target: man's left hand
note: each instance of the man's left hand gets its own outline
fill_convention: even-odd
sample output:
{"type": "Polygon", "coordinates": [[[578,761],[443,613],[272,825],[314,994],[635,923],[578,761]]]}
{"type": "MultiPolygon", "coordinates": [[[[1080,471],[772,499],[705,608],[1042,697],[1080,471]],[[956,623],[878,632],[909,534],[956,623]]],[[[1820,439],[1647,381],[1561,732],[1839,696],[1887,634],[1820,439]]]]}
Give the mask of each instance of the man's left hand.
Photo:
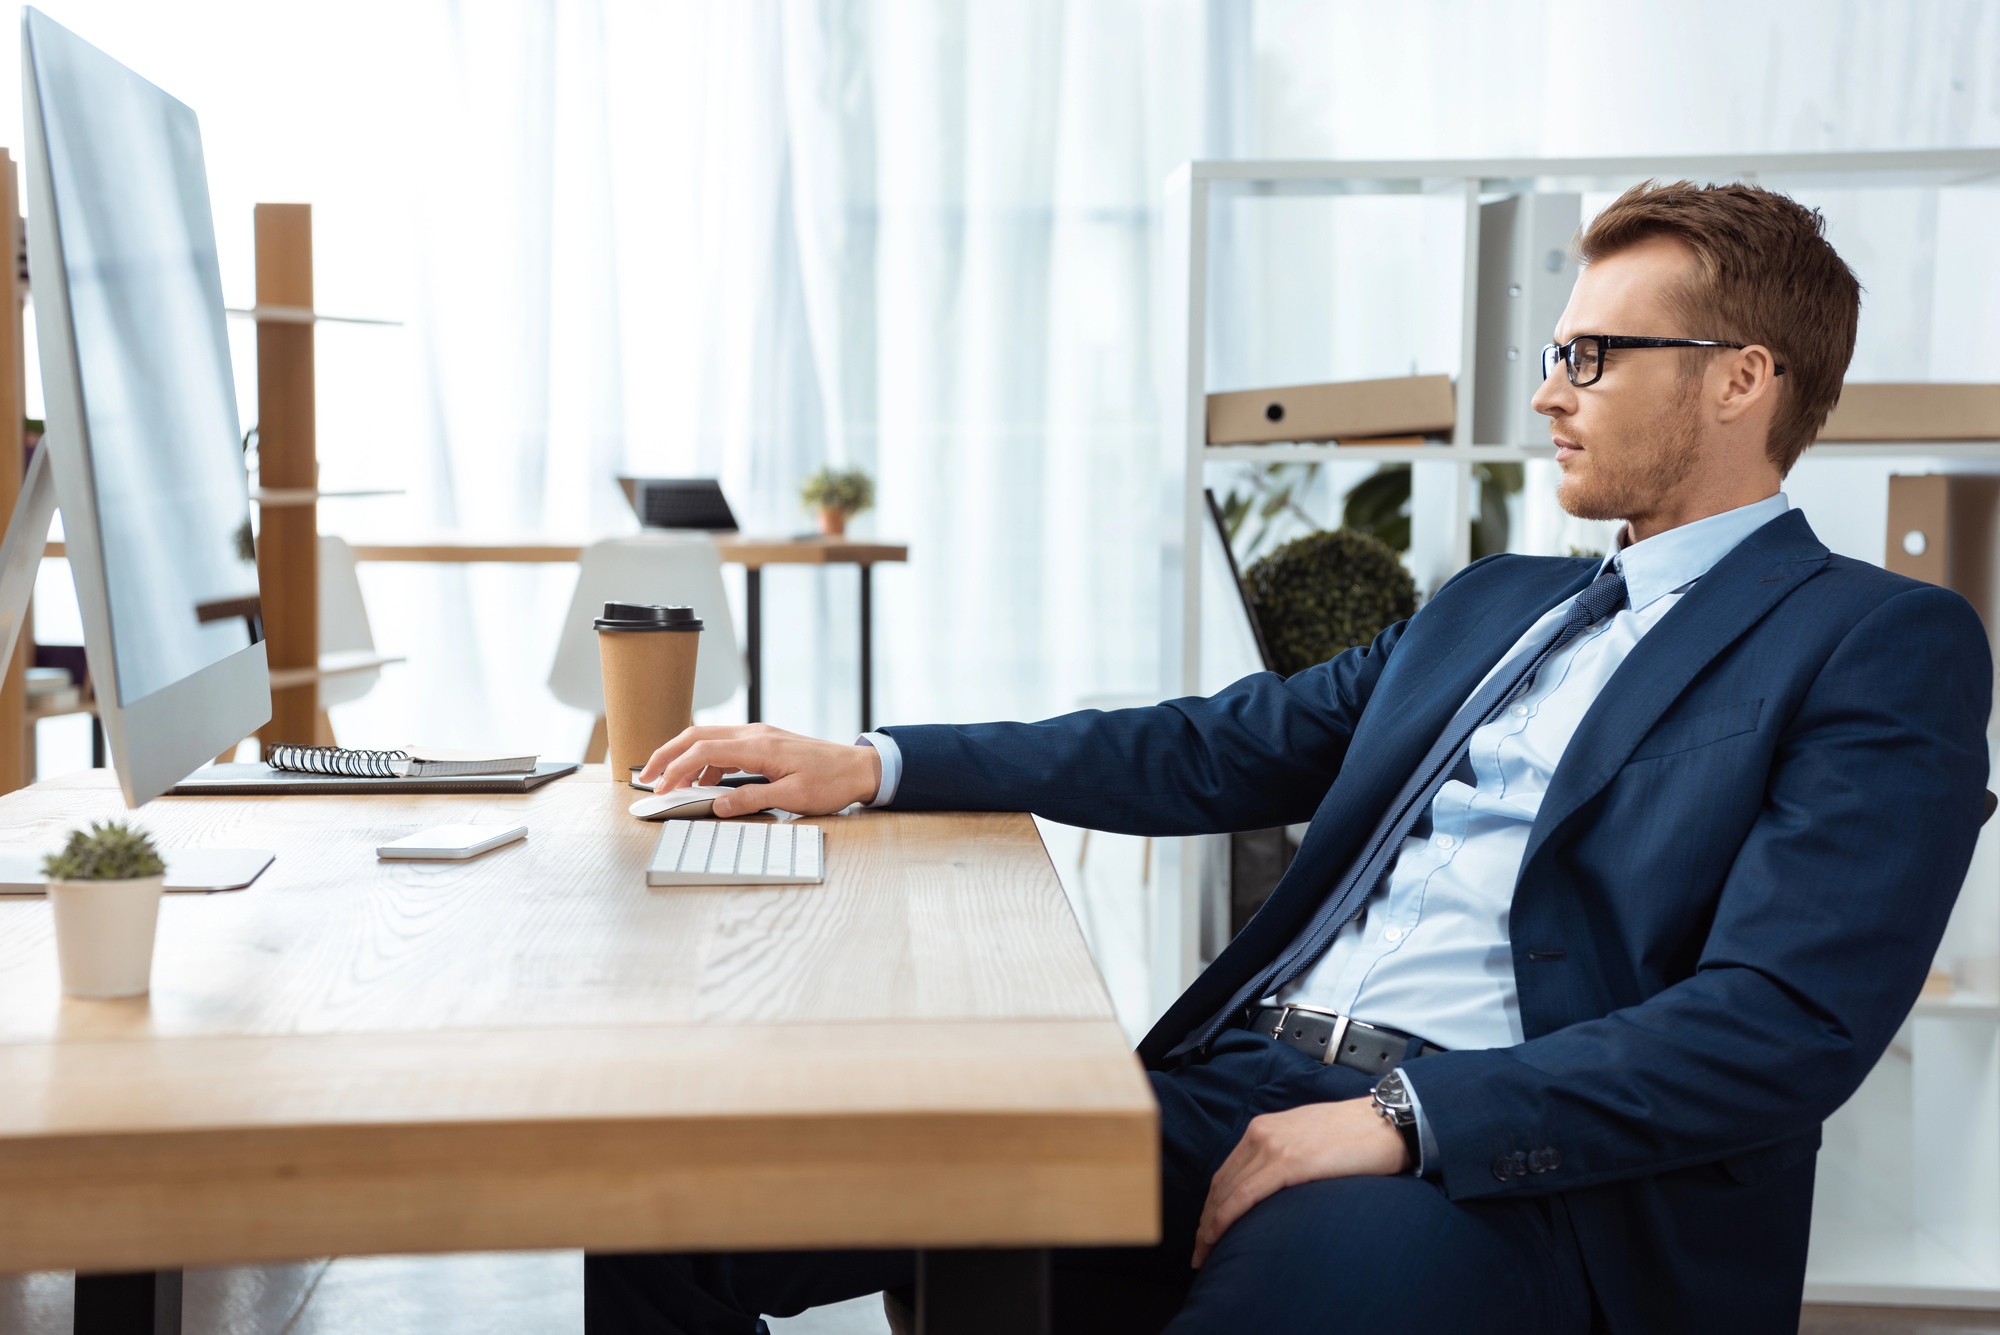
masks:
{"type": "Polygon", "coordinates": [[[1328,1103],[1316,1103],[1253,1118],[1242,1139],[1213,1178],[1197,1232],[1192,1265],[1200,1268],[1227,1229],[1259,1202],[1285,1188],[1311,1181],[1357,1175],[1391,1175],[1410,1171],[1412,1166],[1403,1135],[1380,1115],[1371,1099],[1364,1097],[1328,1103]]]}

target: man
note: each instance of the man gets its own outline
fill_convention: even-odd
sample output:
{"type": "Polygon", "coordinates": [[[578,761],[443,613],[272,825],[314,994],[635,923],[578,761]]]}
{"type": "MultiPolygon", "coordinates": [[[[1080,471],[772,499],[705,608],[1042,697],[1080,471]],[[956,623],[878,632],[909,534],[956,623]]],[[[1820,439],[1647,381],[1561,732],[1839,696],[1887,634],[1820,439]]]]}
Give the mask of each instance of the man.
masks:
{"type": "MultiPolygon", "coordinates": [[[[888,729],[851,748],[759,727],[692,729],[660,750],[643,773],[676,787],[737,766],[775,779],[717,803],[717,814],[833,811],[857,801],[908,809],[1028,809],[1074,825],[1168,836],[1311,821],[1293,866],[1263,909],[1139,1045],[1161,1108],[1164,1242],[1156,1248],[1057,1254],[1057,1327],[1111,1331],[1777,1331],[1797,1325],[1820,1124],[1862,1081],[1911,1007],[1941,936],[1983,815],[1991,663],[1980,619],[1959,596],[1828,553],[1779,487],[1837,399],[1857,326],[1858,286],[1809,211],[1770,191],[1684,184],[1628,191],[1579,237],[1583,268],[1549,354],[1535,407],[1550,418],[1569,512],[1626,523],[1610,559],[1487,558],[1372,643],[1294,677],[1252,676],[1214,697],[1023,724],[888,729]]],[[[907,1253],[590,1258],[587,1309],[592,1330],[752,1331],[756,1317],[910,1282],[907,1253]]]]}

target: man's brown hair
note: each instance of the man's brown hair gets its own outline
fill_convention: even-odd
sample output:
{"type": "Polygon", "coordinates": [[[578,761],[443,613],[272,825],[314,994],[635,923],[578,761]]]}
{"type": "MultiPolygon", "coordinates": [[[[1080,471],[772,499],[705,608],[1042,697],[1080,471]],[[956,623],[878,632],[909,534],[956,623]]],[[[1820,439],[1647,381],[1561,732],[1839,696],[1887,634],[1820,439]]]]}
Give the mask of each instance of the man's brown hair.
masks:
{"type": "MultiPolygon", "coordinates": [[[[1685,337],[1765,345],[1784,369],[1767,445],[1768,457],[1784,476],[1815,438],[1838,399],[1855,341],[1861,286],[1824,236],[1823,215],[1781,194],[1740,183],[1699,187],[1687,180],[1664,186],[1650,180],[1629,190],[1596,216],[1579,236],[1576,249],[1585,265],[1660,235],[1687,243],[1698,259],[1696,276],[1667,299],[1686,324],[1685,337]]],[[[1654,331],[1592,330],[1604,334],[1649,333],[1654,331]]],[[[1704,364],[1709,353],[1687,354],[1704,364]]]]}

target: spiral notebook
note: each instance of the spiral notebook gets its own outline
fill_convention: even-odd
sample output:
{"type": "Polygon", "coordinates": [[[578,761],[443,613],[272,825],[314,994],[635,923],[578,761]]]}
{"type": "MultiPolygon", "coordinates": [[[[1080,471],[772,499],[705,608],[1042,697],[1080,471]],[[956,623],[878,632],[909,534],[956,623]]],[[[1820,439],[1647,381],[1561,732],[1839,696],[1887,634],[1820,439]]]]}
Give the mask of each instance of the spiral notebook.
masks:
{"type": "Polygon", "coordinates": [[[280,745],[269,748],[265,762],[219,764],[199,770],[168,791],[170,796],[386,793],[524,793],[579,769],[577,762],[537,762],[537,757],[413,747],[406,750],[384,751],[280,745]]]}
{"type": "Polygon", "coordinates": [[[531,773],[539,756],[415,746],[393,751],[279,744],[269,747],[264,761],[276,770],[359,778],[421,778],[531,773]]]}

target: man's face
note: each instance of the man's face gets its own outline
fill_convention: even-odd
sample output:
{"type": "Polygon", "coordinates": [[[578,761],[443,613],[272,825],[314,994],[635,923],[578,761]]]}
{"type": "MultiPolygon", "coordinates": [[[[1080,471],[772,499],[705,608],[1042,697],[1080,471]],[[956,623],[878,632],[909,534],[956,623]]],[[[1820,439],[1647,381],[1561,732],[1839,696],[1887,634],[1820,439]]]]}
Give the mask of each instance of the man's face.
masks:
{"type": "MultiPolygon", "coordinates": [[[[1550,417],[1562,477],[1557,500],[1571,515],[1592,520],[1638,520],[1665,512],[1701,466],[1703,436],[1698,382],[1684,379],[1682,352],[1671,349],[1607,350],[1600,380],[1581,389],[1571,385],[1560,362],[1534,397],[1534,410],[1550,417]]],[[[1580,273],[1554,339],[1561,344],[1580,334],[1712,338],[1712,331],[1683,329],[1663,297],[1694,271],[1695,255],[1682,241],[1657,237],[1592,263],[1580,273]]]]}

